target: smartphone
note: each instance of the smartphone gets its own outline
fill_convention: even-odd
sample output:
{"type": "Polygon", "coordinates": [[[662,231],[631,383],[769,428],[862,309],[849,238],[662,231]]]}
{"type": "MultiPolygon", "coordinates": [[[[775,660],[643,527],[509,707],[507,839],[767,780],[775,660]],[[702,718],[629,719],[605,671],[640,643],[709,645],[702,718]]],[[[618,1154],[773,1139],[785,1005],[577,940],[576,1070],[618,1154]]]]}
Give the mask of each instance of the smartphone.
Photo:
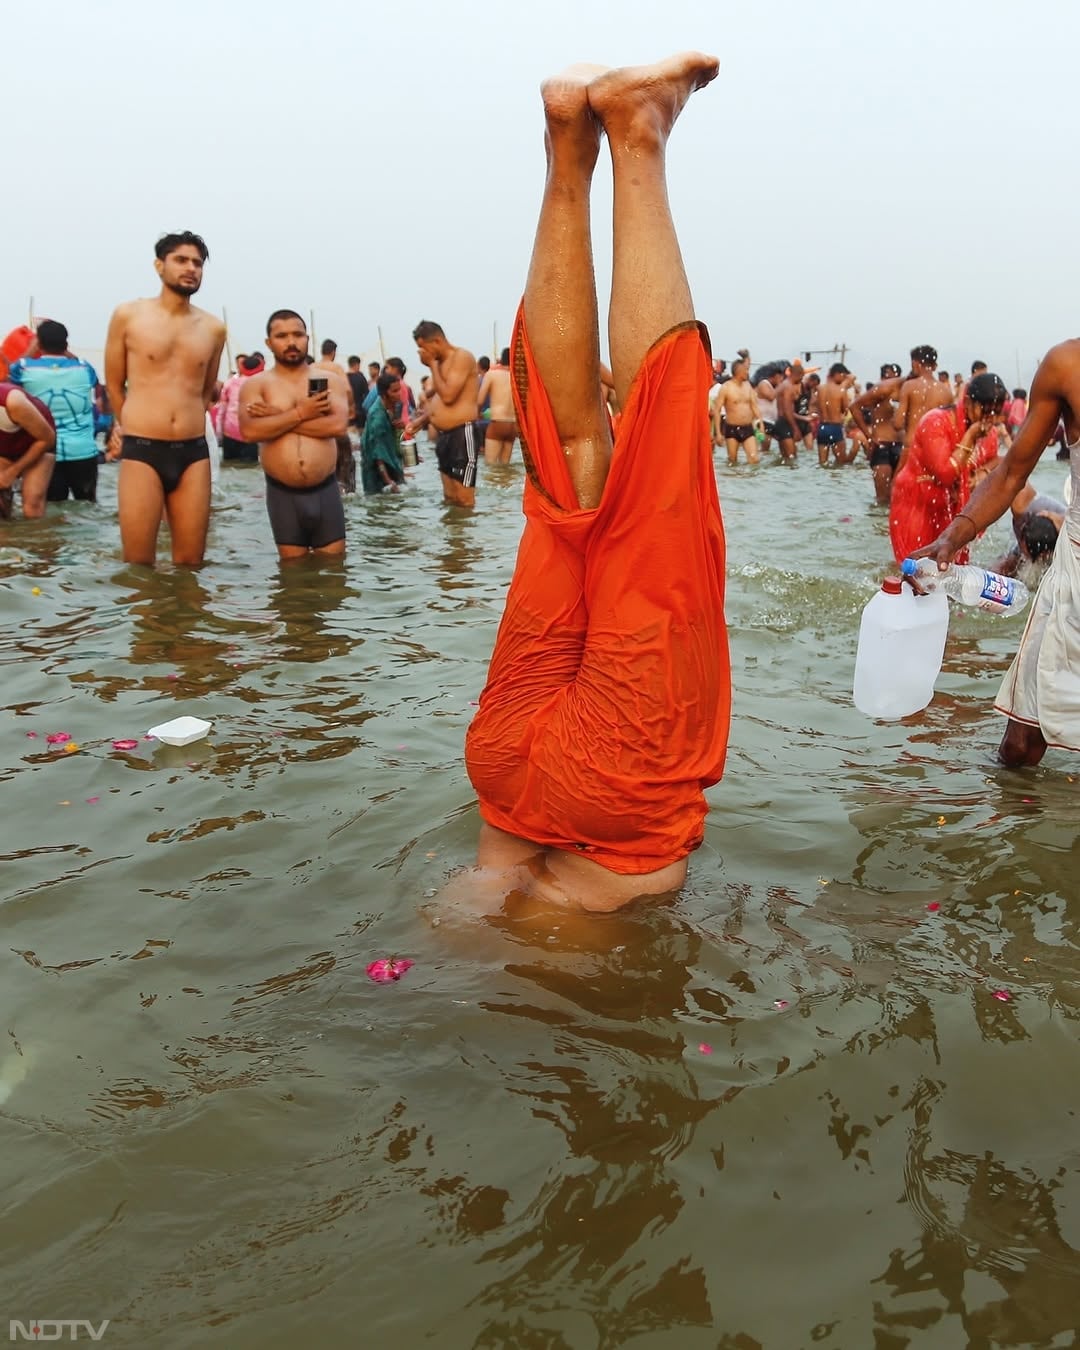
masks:
{"type": "Polygon", "coordinates": [[[309,395],[313,396],[327,391],[329,384],[328,378],[309,376],[308,385],[309,395]]]}

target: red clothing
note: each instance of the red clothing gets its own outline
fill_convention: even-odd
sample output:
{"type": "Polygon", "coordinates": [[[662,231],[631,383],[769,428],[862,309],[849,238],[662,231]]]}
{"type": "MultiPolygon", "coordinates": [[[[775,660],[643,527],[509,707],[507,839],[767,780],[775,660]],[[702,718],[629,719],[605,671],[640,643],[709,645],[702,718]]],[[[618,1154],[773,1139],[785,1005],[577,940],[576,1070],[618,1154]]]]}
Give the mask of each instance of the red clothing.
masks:
{"type": "Polygon", "coordinates": [[[15,424],[6,412],[7,398],[13,392],[20,392],[44,418],[50,427],[56,430],[53,417],[47,406],[39,399],[7,381],[0,381],[0,458],[13,463],[22,457],[34,442],[34,437],[27,430],[15,424]]]}
{"type": "MultiPolygon", "coordinates": [[[[976,469],[997,457],[998,441],[996,431],[989,432],[976,445],[975,452],[967,465],[958,469],[951,459],[968,426],[964,408],[960,405],[931,410],[920,419],[902,468],[893,478],[890,509],[890,535],[896,562],[901,562],[915,550],[931,543],[963,509],[971,495],[971,475],[976,469]]],[[[967,562],[967,549],[957,554],[956,562],[967,562]]]]}

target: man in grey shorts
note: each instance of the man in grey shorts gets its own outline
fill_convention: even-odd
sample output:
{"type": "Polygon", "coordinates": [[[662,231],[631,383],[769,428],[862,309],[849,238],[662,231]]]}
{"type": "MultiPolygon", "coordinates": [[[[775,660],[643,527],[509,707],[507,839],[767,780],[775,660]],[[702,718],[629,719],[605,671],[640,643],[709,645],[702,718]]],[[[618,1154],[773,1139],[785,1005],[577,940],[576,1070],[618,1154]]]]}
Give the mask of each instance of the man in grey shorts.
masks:
{"type": "Polygon", "coordinates": [[[345,521],[336,474],[337,457],[336,438],[345,434],[349,411],[349,390],[345,376],[332,369],[307,365],[308,334],[303,318],[293,310],[278,310],[267,322],[267,344],[276,362],[272,370],[244,381],[239,410],[240,430],[245,440],[261,442],[260,458],[266,479],[266,502],[273,534],[282,560],[303,557],[310,553],[339,556],[345,553],[345,521]],[[310,381],[321,383],[323,388],[312,388],[310,381]]]}

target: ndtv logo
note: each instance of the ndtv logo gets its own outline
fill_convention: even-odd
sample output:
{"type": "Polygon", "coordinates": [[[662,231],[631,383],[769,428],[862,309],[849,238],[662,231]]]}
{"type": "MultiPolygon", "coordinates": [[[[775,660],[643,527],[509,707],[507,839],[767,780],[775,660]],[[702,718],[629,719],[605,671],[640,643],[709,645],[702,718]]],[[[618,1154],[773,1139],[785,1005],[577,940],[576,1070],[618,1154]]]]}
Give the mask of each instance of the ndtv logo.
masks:
{"type": "Polygon", "coordinates": [[[85,1329],[91,1340],[100,1341],[109,1325],[109,1319],[103,1320],[96,1330],[91,1322],[85,1319],[54,1320],[50,1319],[33,1319],[26,1323],[12,1318],[9,1322],[9,1339],[13,1341],[21,1339],[34,1342],[47,1341],[59,1341],[66,1338],[75,1341],[81,1336],[81,1329],[85,1329]]]}

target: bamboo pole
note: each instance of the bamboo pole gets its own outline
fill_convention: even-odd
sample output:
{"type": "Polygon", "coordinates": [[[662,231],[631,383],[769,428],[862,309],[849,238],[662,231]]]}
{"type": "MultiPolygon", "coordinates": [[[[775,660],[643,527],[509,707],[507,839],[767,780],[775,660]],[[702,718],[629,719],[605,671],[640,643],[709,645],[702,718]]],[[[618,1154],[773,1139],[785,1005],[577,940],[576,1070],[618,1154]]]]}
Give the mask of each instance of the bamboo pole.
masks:
{"type": "Polygon", "coordinates": [[[31,294],[29,298],[29,312],[28,325],[32,330],[34,327],[34,298],[31,294]]]}
{"type": "Polygon", "coordinates": [[[227,312],[227,308],[223,305],[222,310],[222,315],[225,326],[225,347],[228,371],[231,373],[234,370],[227,312]]]}
{"type": "Polygon", "coordinates": [[[315,313],[313,308],[309,310],[309,323],[310,339],[309,352],[317,357],[316,346],[317,348],[317,340],[315,322],[315,313]]]}
{"type": "Polygon", "coordinates": [[[385,352],[385,348],[381,326],[377,327],[381,361],[384,365],[386,358],[385,352]]]}

